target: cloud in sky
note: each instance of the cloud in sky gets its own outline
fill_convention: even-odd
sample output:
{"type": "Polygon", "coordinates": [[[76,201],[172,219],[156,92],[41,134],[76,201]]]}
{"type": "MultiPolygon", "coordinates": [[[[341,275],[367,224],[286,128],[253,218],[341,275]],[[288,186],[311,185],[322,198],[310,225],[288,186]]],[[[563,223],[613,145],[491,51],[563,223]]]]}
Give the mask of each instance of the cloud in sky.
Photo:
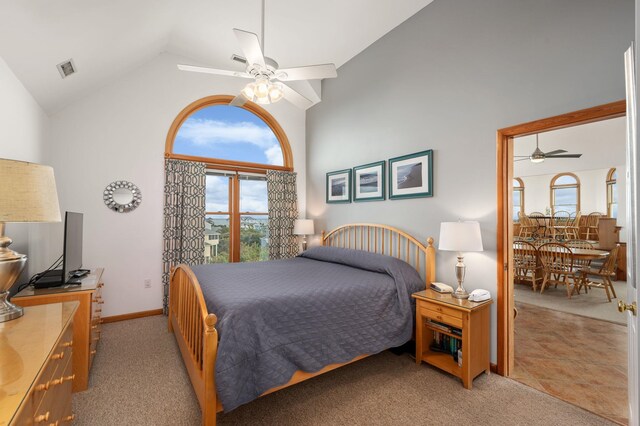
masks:
{"type": "MultiPolygon", "coordinates": [[[[267,200],[266,181],[240,180],[240,197],[241,211],[260,212],[267,212],[267,200]]],[[[207,175],[206,198],[206,208],[208,212],[228,211],[228,193],[229,189],[228,184],[228,177],[207,175]]]]}
{"type": "Polygon", "coordinates": [[[195,118],[191,117],[184,122],[179,131],[179,137],[196,145],[205,146],[231,144],[251,144],[263,150],[269,164],[282,164],[282,155],[280,145],[272,130],[267,126],[260,126],[254,123],[245,121],[237,122],[230,122],[208,119],[195,118]]]}

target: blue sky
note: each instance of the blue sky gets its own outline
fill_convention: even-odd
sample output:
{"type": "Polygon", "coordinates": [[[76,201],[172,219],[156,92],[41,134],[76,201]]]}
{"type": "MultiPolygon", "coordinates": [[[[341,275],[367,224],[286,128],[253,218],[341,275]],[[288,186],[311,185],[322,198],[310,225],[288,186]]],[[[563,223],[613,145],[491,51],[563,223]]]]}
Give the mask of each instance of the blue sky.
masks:
{"type": "Polygon", "coordinates": [[[174,144],[174,152],[182,154],[276,165],[283,165],[283,159],[280,145],[272,130],[257,116],[242,108],[224,105],[216,105],[199,110],[190,116],[182,125],[178,131],[174,144]]]}

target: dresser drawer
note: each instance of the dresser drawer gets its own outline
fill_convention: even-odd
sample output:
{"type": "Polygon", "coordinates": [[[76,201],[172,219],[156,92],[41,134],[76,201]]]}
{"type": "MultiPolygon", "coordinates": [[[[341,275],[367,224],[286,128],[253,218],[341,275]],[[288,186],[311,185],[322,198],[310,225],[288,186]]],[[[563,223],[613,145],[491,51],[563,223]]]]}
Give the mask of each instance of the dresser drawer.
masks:
{"type": "Polygon", "coordinates": [[[33,425],[47,425],[61,423],[71,410],[71,399],[72,385],[74,377],[72,370],[72,360],[68,359],[64,367],[57,371],[50,382],[48,390],[44,391],[41,400],[38,404],[33,404],[36,409],[34,410],[33,425]]]}
{"type": "MultiPolygon", "coordinates": [[[[435,321],[445,323],[445,324],[459,328],[462,328],[462,319],[457,317],[445,314],[434,310],[428,309],[424,307],[420,309],[420,314],[424,317],[430,318],[435,321]]],[[[430,308],[434,305],[429,305],[430,308]]]]}

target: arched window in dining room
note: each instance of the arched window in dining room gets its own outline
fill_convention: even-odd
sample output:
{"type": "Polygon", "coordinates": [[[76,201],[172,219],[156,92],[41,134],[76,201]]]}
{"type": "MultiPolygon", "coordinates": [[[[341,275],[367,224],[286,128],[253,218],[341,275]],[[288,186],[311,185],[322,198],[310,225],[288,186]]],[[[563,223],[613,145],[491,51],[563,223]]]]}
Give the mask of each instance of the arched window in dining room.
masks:
{"type": "Polygon", "coordinates": [[[519,222],[519,213],[524,215],[524,192],[525,188],[524,183],[521,178],[513,178],[513,222],[519,222]]]}
{"type": "Polygon", "coordinates": [[[575,216],[580,209],[580,182],[578,178],[575,174],[566,172],[557,175],[551,180],[550,187],[551,203],[552,214],[558,211],[565,211],[575,216]]]}
{"type": "Polygon", "coordinates": [[[608,217],[614,218],[618,218],[618,205],[617,182],[617,172],[616,168],[611,168],[607,175],[606,185],[607,207],[607,213],[608,217]]]}

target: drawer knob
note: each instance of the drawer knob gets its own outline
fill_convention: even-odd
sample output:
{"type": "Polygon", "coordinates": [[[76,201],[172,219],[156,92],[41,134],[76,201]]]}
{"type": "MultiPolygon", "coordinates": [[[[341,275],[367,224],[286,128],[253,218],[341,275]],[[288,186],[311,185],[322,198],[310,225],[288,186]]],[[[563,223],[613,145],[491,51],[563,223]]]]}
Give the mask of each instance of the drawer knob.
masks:
{"type": "Polygon", "coordinates": [[[74,415],[76,414],[71,414],[71,415],[64,417],[61,420],[64,422],[70,422],[74,420],[76,416],[74,415]]]}
{"type": "Polygon", "coordinates": [[[50,412],[48,410],[45,414],[39,415],[34,418],[34,422],[37,423],[48,421],[50,416],[50,412]]]}
{"type": "Polygon", "coordinates": [[[40,391],[47,390],[49,389],[50,383],[48,380],[47,382],[42,384],[38,384],[35,388],[36,391],[40,391]]]}
{"type": "Polygon", "coordinates": [[[52,355],[51,359],[54,360],[63,359],[64,357],[64,351],[57,354],[52,355]]]}
{"type": "Polygon", "coordinates": [[[73,340],[70,341],[62,343],[61,347],[72,347],[73,345],[73,340]]]}
{"type": "Polygon", "coordinates": [[[60,384],[63,383],[64,379],[63,377],[58,378],[60,379],[55,379],[51,381],[50,386],[55,386],[60,384]]]}

